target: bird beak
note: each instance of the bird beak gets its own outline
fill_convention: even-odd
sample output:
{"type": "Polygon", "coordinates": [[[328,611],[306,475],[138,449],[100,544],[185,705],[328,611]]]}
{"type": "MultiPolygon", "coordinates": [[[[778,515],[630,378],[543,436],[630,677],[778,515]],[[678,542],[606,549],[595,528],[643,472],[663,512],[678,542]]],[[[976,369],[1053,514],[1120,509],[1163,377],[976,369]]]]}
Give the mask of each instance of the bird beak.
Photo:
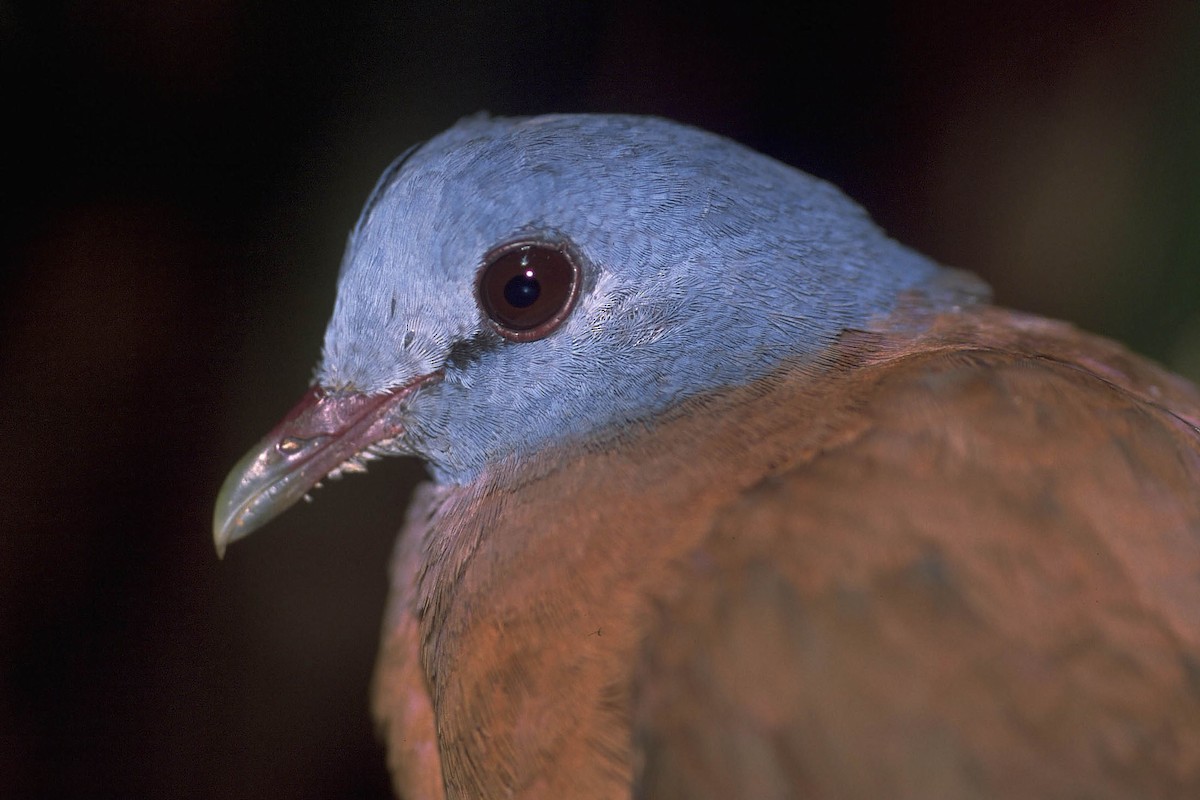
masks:
{"type": "Polygon", "coordinates": [[[383,394],[369,395],[354,391],[328,391],[318,386],[309,390],[283,420],[236,464],[222,485],[214,510],[213,533],[217,554],[222,557],[228,544],[249,535],[301,499],[327,475],[362,470],[364,457],[370,457],[369,447],[400,437],[405,431],[403,420],[407,400],[416,389],[441,377],[434,372],[383,394]]]}

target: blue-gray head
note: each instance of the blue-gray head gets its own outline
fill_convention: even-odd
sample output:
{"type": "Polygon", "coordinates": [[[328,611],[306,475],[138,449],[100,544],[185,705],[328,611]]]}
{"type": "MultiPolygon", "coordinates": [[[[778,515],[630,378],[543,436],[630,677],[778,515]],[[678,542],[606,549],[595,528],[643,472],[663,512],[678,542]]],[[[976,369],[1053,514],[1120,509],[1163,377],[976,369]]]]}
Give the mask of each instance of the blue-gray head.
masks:
{"type": "Polygon", "coordinates": [[[956,294],[940,267],[886,237],[857,206],[832,186],[715,135],[660,119],[625,116],[563,115],[524,119],[469,118],[397,160],[382,177],[348,243],[315,386],[292,414],[234,469],[218,502],[215,534],[219,550],[278,513],[331,471],[384,451],[422,456],[440,481],[467,482],[501,459],[523,459],[552,444],[591,436],[653,414],[700,392],[761,377],[783,361],[818,354],[845,328],[866,327],[892,310],[903,292],[956,294]]]}

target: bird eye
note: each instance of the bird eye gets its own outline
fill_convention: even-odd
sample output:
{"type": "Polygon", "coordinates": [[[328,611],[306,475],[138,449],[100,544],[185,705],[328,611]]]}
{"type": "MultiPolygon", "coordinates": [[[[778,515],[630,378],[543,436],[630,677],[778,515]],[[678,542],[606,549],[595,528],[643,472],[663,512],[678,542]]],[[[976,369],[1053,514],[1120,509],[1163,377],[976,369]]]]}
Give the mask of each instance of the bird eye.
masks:
{"type": "Polygon", "coordinates": [[[489,254],[478,278],[478,298],[482,309],[502,336],[514,341],[525,342],[543,338],[557,328],[569,314],[579,293],[580,271],[576,262],[564,247],[533,241],[507,245],[489,254]]]}

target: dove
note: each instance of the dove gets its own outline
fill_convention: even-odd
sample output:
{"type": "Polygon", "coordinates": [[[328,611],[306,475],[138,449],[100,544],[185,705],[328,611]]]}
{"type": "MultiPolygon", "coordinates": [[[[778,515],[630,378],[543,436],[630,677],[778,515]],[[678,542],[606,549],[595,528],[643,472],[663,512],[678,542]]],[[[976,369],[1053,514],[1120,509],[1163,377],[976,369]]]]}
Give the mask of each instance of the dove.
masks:
{"type": "Polygon", "coordinates": [[[1200,797],[1200,390],[1115,343],[1059,322],[993,306],[985,284],[896,243],[838,188],[714,134],[658,118],[614,115],[474,116],[409,150],[384,171],[348,240],[314,383],[291,412],[233,468],[216,501],[213,538],[219,552],[274,518],[327,477],[362,471],[373,458],[410,455],[426,462],[431,479],[416,490],[396,546],[372,698],[397,795],[407,798],[1200,797]]]}

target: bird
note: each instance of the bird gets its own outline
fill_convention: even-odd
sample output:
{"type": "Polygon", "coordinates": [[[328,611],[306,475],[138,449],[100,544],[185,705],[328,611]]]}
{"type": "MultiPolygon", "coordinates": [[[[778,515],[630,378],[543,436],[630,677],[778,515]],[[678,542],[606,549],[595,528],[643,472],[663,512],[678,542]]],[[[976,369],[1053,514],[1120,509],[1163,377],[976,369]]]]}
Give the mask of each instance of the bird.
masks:
{"type": "Polygon", "coordinates": [[[417,488],[395,547],[372,697],[396,794],[405,798],[859,798],[1200,797],[1200,388],[1118,344],[1061,322],[993,305],[987,285],[894,241],[835,186],[711,132],[660,118],[596,113],[497,118],[479,113],[405,152],[383,172],[348,240],[314,382],[293,410],[232,469],[216,500],[213,538],[220,554],[321,484],[388,455],[423,459],[431,478],[417,488]]]}

